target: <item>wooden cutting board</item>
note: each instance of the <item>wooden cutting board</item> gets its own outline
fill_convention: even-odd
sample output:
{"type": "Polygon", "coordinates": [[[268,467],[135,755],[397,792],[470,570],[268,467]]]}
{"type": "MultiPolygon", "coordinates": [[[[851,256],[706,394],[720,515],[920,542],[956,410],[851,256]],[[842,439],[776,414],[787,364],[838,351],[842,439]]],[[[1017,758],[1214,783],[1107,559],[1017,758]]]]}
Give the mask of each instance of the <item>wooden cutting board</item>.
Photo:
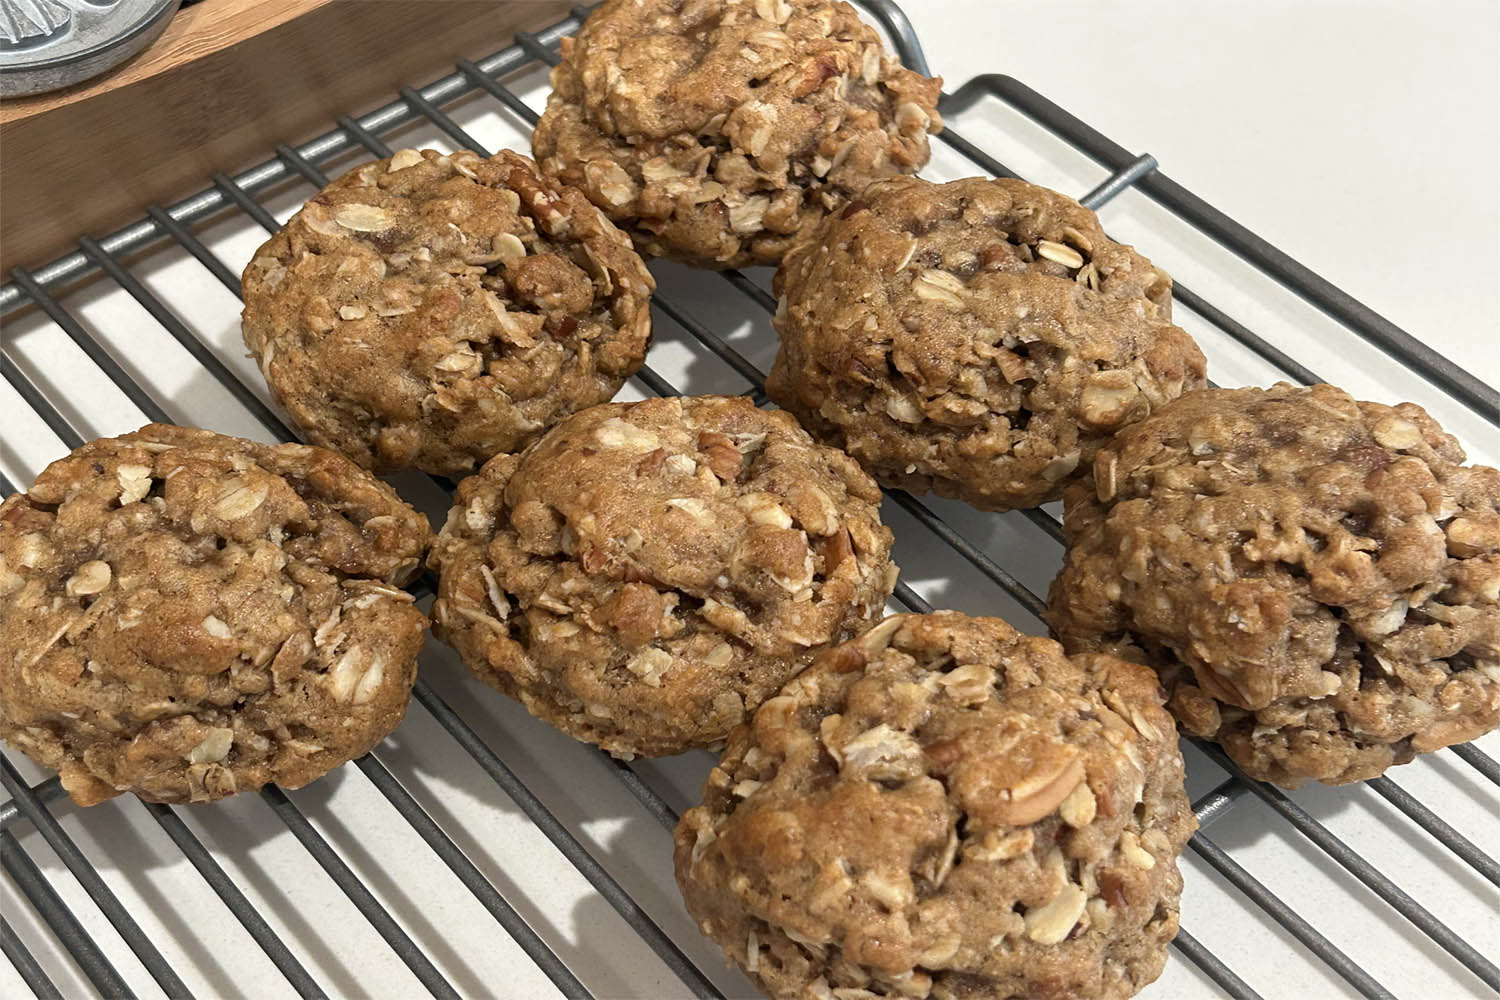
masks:
{"type": "Polygon", "coordinates": [[[110,73],[63,91],[0,102],[0,268],[36,266],[69,251],[79,235],[103,235],[142,216],[147,202],[174,200],[196,191],[215,170],[234,172],[267,155],[278,142],[300,141],[327,129],[339,114],[363,111],[391,99],[402,84],[421,85],[452,70],[456,59],[483,56],[504,46],[517,30],[534,30],[563,17],[569,4],[556,0],[209,0],[180,10],[154,45],[110,73]]]}

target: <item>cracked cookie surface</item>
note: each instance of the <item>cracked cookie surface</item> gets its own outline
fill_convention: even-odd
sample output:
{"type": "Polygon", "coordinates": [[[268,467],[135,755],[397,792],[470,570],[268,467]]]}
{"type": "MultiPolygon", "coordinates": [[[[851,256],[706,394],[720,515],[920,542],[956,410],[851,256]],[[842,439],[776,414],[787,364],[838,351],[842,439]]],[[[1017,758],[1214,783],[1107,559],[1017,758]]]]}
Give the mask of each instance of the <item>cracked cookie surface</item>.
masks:
{"type": "Polygon", "coordinates": [[[781,303],[774,322],[782,341],[767,383],[767,392],[817,436],[845,449],[886,486],[959,498],[987,511],[1032,507],[1060,497],[1066,482],[1085,475],[1094,453],[1116,430],[1204,382],[1205,360],[1191,337],[1170,322],[1171,280],[1132,249],[1109,240],[1093,213],[1060,194],[1016,180],[973,178],[938,185],[915,177],[877,182],[790,252],[775,279],[781,303]]]}
{"type": "Polygon", "coordinates": [[[1251,776],[1293,787],[1309,779],[1341,783],[1370,778],[1421,753],[1475,738],[1500,724],[1500,470],[1465,464],[1461,448],[1419,405],[1358,402],[1334,386],[1279,386],[1268,389],[1209,390],[1185,397],[1123,433],[1095,458],[1094,483],[1071,486],[1066,499],[1067,557],[1049,595],[1049,621],[1068,649],[1107,651],[1156,666],[1170,693],[1169,705],[1186,732],[1216,741],[1251,776]]]}
{"type": "Polygon", "coordinates": [[[401,721],[409,698],[427,619],[398,587],[417,570],[431,535],[427,522],[389,488],[340,455],[304,445],[266,446],[201,430],[150,424],[132,434],[91,442],[48,467],[29,491],[5,499],[0,514],[0,738],[60,773],[63,787],[86,806],[126,791],[156,802],[208,801],[267,784],[297,788],[372,748],[401,721]]]}
{"type": "Polygon", "coordinates": [[[552,72],[552,94],[532,139],[541,169],[579,188],[630,232],[643,252],[715,268],[777,263],[791,243],[877,178],[915,172],[929,159],[928,133],[942,129],[936,103],[941,83],[903,68],[847,3],[809,0],[610,0],[589,17],[576,38],[562,40],[562,62],[552,72]]]}
{"type": "Polygon", "coordinates": [[[819,1000],[846,996],[1031,998],[1130,996],[1161,974],[1167,944],[1176,933],[1181,879],[1175,860],[1196,824],[1186,799],[1178,741],[1155,677],[1146,668],[1104,655],[1065,656],[1057,642],[1022,635],[999,619],[943,613],[894,616],[821,656],[734,732],[705,786],[703,804],[684,814],[675,835],[675,871],[688,909],[701,928],[769,997],[819,1000]]]}
{"type": "Polygon", "coordinates": [[[430,559],[442,578],[433,612],[436,634],[457,648],[471,671],[561,730],[621,756],[667,754],[716,743],[820,650],[853,634],[881,611],[897,576],[889,559],[892,536],[879,520],[879,489],[847,456],[813,442],[788,415],[759,410],[746,398],[709,396],[599,405],[568,418],[522,455],[499,456],[463,483],[430,559]]]}
{"type": "Polygon", "coordinates": [[[467,475],[495,454],[518,450],[564,415],[609,399],[641,365],[649,343],[652,279],[627,239],[580,193],[540,176],[530,159],[505,150],[489,160],[467,151],[449,155],[409,149],[355,169],[323,189],[256,253],[244,274],[243,335],[278,403],[310,442],[340,451],[365,467],[384,473],[410,466],[448,477],[467,475]]]}

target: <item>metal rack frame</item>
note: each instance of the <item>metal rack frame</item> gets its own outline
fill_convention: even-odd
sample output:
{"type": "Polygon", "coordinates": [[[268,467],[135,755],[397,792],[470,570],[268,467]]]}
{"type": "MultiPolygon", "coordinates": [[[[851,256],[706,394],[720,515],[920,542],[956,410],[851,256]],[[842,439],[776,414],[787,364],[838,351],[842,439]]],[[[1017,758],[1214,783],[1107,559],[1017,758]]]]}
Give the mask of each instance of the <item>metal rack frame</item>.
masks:
{"type": "MultiPolygon", "coordinates": [[[[210,187],[169,207],[148,205],[146,218],[101,239],[80,238],[78,250],[33,271],[17,267],[0,291],[0,316],[37,307],[151,420],[173,422],[150,388],[134,380],[57,298],[63,287],[99,272],[127,292],[276,438],[292,440],[292,432],[216,357],[206,341],[122,265],[121,255],[169,240],[184,249],[236,296],[240,280],[188,227],[228,210],[240,211],[272,233],[279,225],[254,196],[288,179],[327,184],[321,165],[352,150],[389,156],[382,135],[419,120],[434,125],[461,147],[489,153],[441,108],[472,93],[488,93],[527,125],[537,116],[501,79],[535,63],[555,64],[557,45],[589,12],[580,6],[569,17],[477,61],[459,61],[455,71],[421,89],[403,88],[398,99],[296,147],[277,146],[274,157],[234,176],[215,174],[210,187]]],[[[1499,427],[1500,394],[1165,176],[1153,157],[1134,155],[1016,79],[985,75],[942,97],[941,110],[951,115],[986,99],[998,99],[1112,171],[1109,177],[1080,200],[1094,209],[1132,186],[1499,427]]],[[[13,798],[0,807],[0,857],[4,870],[91,983],[106,997],[130,997],[128,986],[11,831],[23,822],[37,830],[162,989],[172,997],[190,996],[186,987],[47,807],[64,794],[56,777],[29,786],[9,759],[0,756],[0,780],[13,798]]],[[[443,698],[419,678],[414,697],[459,746],[641,937],[695,996],[717,998],[719,991],[586,848],[443,698]]],[[[1214,747],[1203,748],[1230,776],[1193,805],[1204,830],[1247,796],[1256,798],[1491,988],[1500,991],[1500,969],[1459,933],[1441,922],[1301,807],[1276,789],[1249,779],[1214,747]]],[[[380,759],[378,750],[353,763],[564,995],[585,998],[592,995],[380,759]]],[[[280,788],[268,787],[259,793],[285,826],[434,997],[458,997],[457,991],[280,788]]],[[[300,996],[325,997],[323,990],[171,806],[141,804],[300,996]]],[[[1390,992],[1200,830],[1189,848],[1364,997],[1389,997],[1390,992]]],[[[1500,865],[1407,791],[1382,777],[1368,783],[1373,790],[1484,879],[1500,887],[1500,865]]],[[[916,498],[892,491],[891,499],[1035,616],[1043,600],[916,498]]],[[[1180,283],[1173,292],[1178,302],[1298,382],[1318,381],[1313,372],[1180,283]]],[[[752,398],[764,403],[763,373],[713,330],[661,296],[653,306],[750,383],[752,398]]],[[[70,449],[84,438],[1,350],[0,367],[15,392],[70,449]]],[[[1238,975],[1185,929],[1173,945],[1233,998],[1258,996],[1238,975]]],[[[863,5],[887,30],[905,63],[926,73],[926,61],[911,25],[892,0],[863,0],[863,5]]],[[[39,998],[61,994],[9,923],[0,917],[0,949],[39,998]]],[[[669,832],[678,815],[630,766],[601,754],[635,798],[669,832]]],[[[949,128],[939,139],[988,174],[1014,176],[1005,166],[949,128]]],[[[1471,744],[1450,751],[1489,782],[1500,787],[1500,765],[1471,744]]],[[[756,307],[773,312],[775,300],[743,274],[729,270],[723,278],[756,307]]],[[[1052,539],[1062,538],[1055,517],[1041,510],[1025,515],[1052,539]]],[[[929,611],[927,602],[903,583],[894,598],[911,611],[929,611]]],[[[647,367],[638,378],[660,396],[678,391],[647,367]]],[[[0,494],[15,488],[0,476],[0,494]]]]}

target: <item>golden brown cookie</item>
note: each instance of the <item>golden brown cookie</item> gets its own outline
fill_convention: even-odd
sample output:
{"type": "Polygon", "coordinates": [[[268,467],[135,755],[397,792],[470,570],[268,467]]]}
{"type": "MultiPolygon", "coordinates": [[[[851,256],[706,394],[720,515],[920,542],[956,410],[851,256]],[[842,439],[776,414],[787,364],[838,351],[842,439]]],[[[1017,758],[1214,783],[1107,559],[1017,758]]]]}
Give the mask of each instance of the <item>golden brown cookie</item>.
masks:
{"type": "Polygon", "coordinates": [[[1048,620],[1069,650],[1104,650],[1155,665],[1170,693],[1170,707],[1187,733],[1217,741],[1249,775],[1293,788],[1307,779],[1341,783],[1370,778],[1421,753],[1475,738],[1500,724],[1500,470],[1463,464],[1464,452],[1419,405],[1358,402],[1334,386],[1271,387],[1192,393],[1124,432],[1095,458],[1095,483],[1071,486],[1066,499],[1067,559],[1050,592],[1048,620]]]}
{"type": "Polygon", "coordinates": [[[917,171],[929,159],[928,134],[942,129],[936,105],[941,83],[904,69],[847,3],[809,0],[609,0],[590,16],[575,39],[563,39],[562,62],[552,71],[552,93],[532,141],[541,169],[582,190],[631,233],[641,251],[715,269],[777,263],[794,240],[877,178],[917,171]]]}
{"type": "Polygon", "coordinates": [[[1086,474],[1094,453],[1116,430],[1183,392],[1204,385],[1205,359],[1190,336],[1170,322],[1170,279],[1133,250],[1108,239],[1092,212],[1056,192],[1014,180],[966,179],[938,185],[918,178],[898,178],[875,184],[788,254],[775,282],[781,303],[774,322],[782,343],[767,384],[768,393],[820,439],[844,448],[883,484],[917,493],[934,492],[989,510],[1034,507],[1059,497],[1067,481],[1086,474]]]}
{"type": "Polygon", "coordinates": [[[497,457],[462,485],[430,559],[442,578],[433,614],[437,636],[454,645],[477,676],[522,702],[531,713],[618,756],[668,754],[717,743],[818,651],[853,634],[881,611],[897,576],[889,557],[893,537],[878,518],[879,489],[846,455],[816,444],[785,414],[759,410],[747,399],[708,396],[601,405],[572,416],[521,455],[497,457]]]}
{"type": "Polygon", "coordinates": [[[243,334],[277,401],[310,442],[340,451],[367,468],[383,473],[409,466],[452,478],[467,474],[497,453],[518,450],[563,416],[610,398],[643,361],[650,337],[652,279],[627,239],[578,192],[541,177],[529,159],[506,150],[488,161],[473,153],[402,150],[391,158],[358,167],[324,189],[259,250],[245,271],[243,334]]]}
{"type": "Polygon", "coordinates": [[[1131,996],[1161,973],[1167,944],[1177,932],[1181,878],[1175,861],[1196,825],[1185,794],[1182,758],[1156,679],[1147,669],[1102,654],[1068,658],[1053,641],[1022,635],[1000,620],[942,612],[924,616],[895,616],[822,655],[732,734],[704,789],[704,803],[684,814],[675,836],[675,866],[688,910],[706,934],[771,997],[1117,998],[1131,996]]]}
{"type": "Polygon", "coordinates": [[[370,749],[399,724],[409,699],[426,620],[400,586],[416,572],[431,535],[426,520],[371,475],[333,452],[301,445],[268,446],[194,429],[150,424],[135,433],[92,442],[46,468],[28,493],[12,495],[0,507],[0,738],[60,773],[63,787],[85,806],[127,791],[156,802],[209,801],[272,782],[295,789],[370,749]]]}

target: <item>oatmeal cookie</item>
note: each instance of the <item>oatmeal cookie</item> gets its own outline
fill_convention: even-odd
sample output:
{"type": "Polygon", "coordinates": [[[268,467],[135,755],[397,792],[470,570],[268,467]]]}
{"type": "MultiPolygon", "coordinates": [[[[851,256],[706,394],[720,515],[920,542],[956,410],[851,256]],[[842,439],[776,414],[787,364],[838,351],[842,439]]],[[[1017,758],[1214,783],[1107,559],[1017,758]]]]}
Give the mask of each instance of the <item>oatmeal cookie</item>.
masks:
{"type": "Polygon", "coordinates": [[[1117,429],[1204,382],[1205,360],[1190,336],[1170,322],[1171,280],[1137,252],[1106,237],[1094,213],[1060,194],[1016,180],[973,178],[938,185],[918,178],[897,178],[875,184],[789,254],[775,280],[781,304],[774,322],[782,342],[767,384],[768,393],[819,438],[846,449],[882,483],[915,493],[936,492],[988,510],[1034,507],[1059,497],[1067,481],[1085,474],[1094,453],[1117,429]]]}
{"type": "Polygon", "coordinates": [[[434,616],[436,635],[454,645],[477,676],[522,702],[531,713],[618,756],[668,754],[721,742],[728,731],[822,649],[853,634],[881,611],[897,576],[889,557],[893,537],[878,518],[879,489],[846,455],[816,444],[785,414],[759,410],[745,398],[691,397],[596,406],[565,420],[522,455],[499,456],[462,484],[430,560],[441,576],[434,616]]]}
{"type": "Polygon", "coordinates": [[[563,39],[562,62],[552,71],[552,94],[532,139],[541,169],[581,189],[633,235],[642,252],[714,268],[778,263],[789,245],[878,177],[914,173],[929,157],[928,134],[942,128],[936,105],[941,83],[903,68],[846,2],[806,0],[610,0],[587,19],[576,39],[563,39]]]}
{"type": "Polygon", "coordinates": [[[1292,788],[1310,778],[1336,784],[1370,778],[1421,753],[1475,738],[1500,724],[1500,470],[1463,464],[1464,452],[1419,405],[1358,402],[1333,386],[1294,387],[1271,387],[1192,393],[1124,432],[1095,458],[1094,483],[1071,486],[1066,498],[1067,558],[1050,591],[1048,621],[1070,651],[1102,650],[1155,665],[1170,693],[1169,706],[1186,732],[1218,742],[1249,775],[1292,788]]]}
{"type": "Polygon", "coordinates": [[[273,783],[296,789],[373,747],[401,721],[409,698],[426,619],[399,586],[415,573],[431,536],[427,522],[385,485],[340,455],[300,444],[269,446],[195,429],[151,424],[136,432],[90,443],[48,467],[28,492],[0,503],[0,738],[57,772],[73,800],[87,806],[127,791],[154,802],[208,801],[273,783]]]}
{"type": "Polygon", "coordinates": [[[1065,656],[1057,642],[1022,635],[999,619],[944,613],[889,618],[859,638],[826,652],[735,731],[704,789],[704,803],[684,814],[675,835],[675,870],[688,909],[703,931],[771,997],[816,1000],[850,996],[1028,998],[1129,997],[1158,976],[1177,926],[1181,878],[1175,861],[1196,825],[1184,789],[1183,762],[1158,683],[1148,669],[1104,655],[1065,656]]]}
{"type": "Polygon", "coordinates": [[[366,468],[385,473],[409,466],[447,477],[466,475],[494,455],[519,449],[564,415],[609,399],[642,364],[650,338],[650,297],[655,284],[627,239],[578,192],[541,177],[530,160],[507,150],[488,160],[466,151],[449,155],[408,149],[352,171],[320,192],[256,254],[244,273],[243,336],[281,407],[310,442],[341,451],[366,468]]]}

